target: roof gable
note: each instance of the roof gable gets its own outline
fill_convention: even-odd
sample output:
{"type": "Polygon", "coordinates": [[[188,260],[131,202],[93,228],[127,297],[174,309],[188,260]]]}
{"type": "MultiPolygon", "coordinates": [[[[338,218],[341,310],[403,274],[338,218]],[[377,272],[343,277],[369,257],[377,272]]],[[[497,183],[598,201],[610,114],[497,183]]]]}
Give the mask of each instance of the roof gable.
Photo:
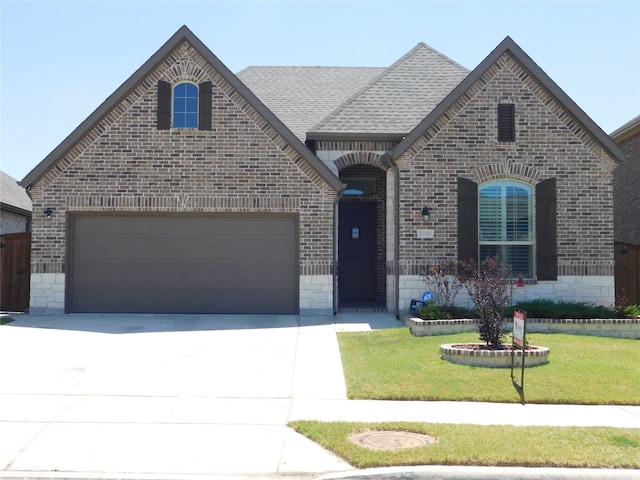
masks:
{"type": "Polygon", "coordinates": [[[390,152],[385,155],[385,159],[397,159],[415,144],[430,128],[434,127],[447,110],[459,101],[474,85],[504,54],[508,53],[539,86],[573,118],[596,143],[615,159],[619,161],[624,160],[624,153],[615,143],[522,49],[509,37],[507,37],[432,111],[390,152]]]}
{"type": "Polygon", "coordinates": [[[177,48],[186,41],[229,83],[236,93],[243,97],[288,144],[335,190],[339,191],[342,185],[339,179],[292,133],[290,129],[263,104],[187,27],[183,26],[154,54],[59,145],[24,178],[21,183],[28,188],[43,177],[56,163],[79,142],[116,107],[163,62],[167,60],[177,48]]]}
{"type": "Polygon", "coordinates": [[[336,134],[384,134],[388,136],[401,137],[408,133],[457,85],[468,75],[468,70],[425,44],[420,43],[384,71],[375,79],[346,101],[333,112],[314,127],[308,136],[315,139],[330,137],[335,138],[336,134]]]}

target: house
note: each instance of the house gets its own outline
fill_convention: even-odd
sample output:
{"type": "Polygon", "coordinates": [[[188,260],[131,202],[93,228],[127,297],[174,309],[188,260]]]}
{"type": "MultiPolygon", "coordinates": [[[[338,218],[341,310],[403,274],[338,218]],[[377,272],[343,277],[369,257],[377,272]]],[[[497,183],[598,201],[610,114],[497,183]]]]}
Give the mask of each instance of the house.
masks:
{"type": "Polygon", "coordinates": [[[311,314],[354,309],[402,312],[424,288],[419,273],[426,264],[451,259],[501,255],[526,282],[517,292],[522,298],[554,297],[614,303],[612,172],[625,154],[509,37],[471,72],[421,42],[389,68],[251,67],[235,76],[187,27],[183,27],[23,180],[37,210],[50,214],[34,217],[30,313],[88,312],[249,313],[311,314]]]}
{"type": "Polygon", "coordinates": [[[640,304],[640,116],[637,116],[610,134],[612,138],[626,154],[626,160],[616,167],[613,174],[614,196],[614,211],[615,225],[614,236],[615,240],[616,284],[616,297],[627,299],[630,304],[640,304]]]}
{"type": "Polygon", "coordinates": [[[615,241],[640,246],[640,115],[639,115],[611,133],[611,137],[626,154],[626,161],[620,164],[614,171],[613,179],[614,187],[615,241]]]}
{"type": "Polygon", "coordinates": [[[0,235],[28,232],[30,231],[31,219],[32,214],[31,210],[32,206],[31,201],[24,188],[19,185],[16,179],[5,173],[0,171],[0,235]]]}

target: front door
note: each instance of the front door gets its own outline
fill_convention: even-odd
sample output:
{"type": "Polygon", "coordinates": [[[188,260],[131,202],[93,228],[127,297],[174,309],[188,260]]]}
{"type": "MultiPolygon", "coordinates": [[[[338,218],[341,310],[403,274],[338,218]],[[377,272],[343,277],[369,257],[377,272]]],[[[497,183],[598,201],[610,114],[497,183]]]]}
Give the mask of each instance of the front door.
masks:
{"type": "Polygon", "coordinates": [[[339,208],[338,259],[338,279],[339,301],[340,307],[359,306],[376,302],[377,270],[376,248],[377,244],[376,219],[376,202],[340,202],[339,208]]]}

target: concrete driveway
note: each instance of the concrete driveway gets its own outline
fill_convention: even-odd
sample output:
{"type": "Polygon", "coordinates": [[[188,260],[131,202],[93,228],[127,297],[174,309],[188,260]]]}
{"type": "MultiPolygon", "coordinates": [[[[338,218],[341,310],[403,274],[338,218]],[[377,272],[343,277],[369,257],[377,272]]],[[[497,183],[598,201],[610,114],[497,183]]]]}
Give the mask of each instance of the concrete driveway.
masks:
{"type": "Polygon", "coordinates": [[[73,315],[58,317],[17,316],[15,322],[0,327],[0,479],[61,479],[192,480],[206,478],[258,479],[309,478],[342,478],[345,474],[362,478],[470,479],[487,480],[522,478],[567,479],[638,479],[637,471],[607,470],[553,469],[543,474],[540,469],[502,468],[437,467],[353,472],[351,466],[285,426],[290,418],[329,421],[418,421],[422,422],[576,426],[602,426],[640,428],[640,406],[503,404],[476,402],[419,402],[347,400],[336,332],[403,327],[391,314],[346,314],[335,317],[257,316],[175,316],[73,315]]]}
{"type": "Polygon", "coordinates": [[[350,470],[349,465],[286,427],[294,399],[347,399],[335,330],[362,330],[403,326],[391,315],[349,315],[340,317],[246,316],[69,315],[58,317],[17,316],[15,322],[0,327],[0,477],[66,472],[75,475],[178,477],[197,475],[278,475],[302,472],[309,477],[314,473],[350,470]]]}

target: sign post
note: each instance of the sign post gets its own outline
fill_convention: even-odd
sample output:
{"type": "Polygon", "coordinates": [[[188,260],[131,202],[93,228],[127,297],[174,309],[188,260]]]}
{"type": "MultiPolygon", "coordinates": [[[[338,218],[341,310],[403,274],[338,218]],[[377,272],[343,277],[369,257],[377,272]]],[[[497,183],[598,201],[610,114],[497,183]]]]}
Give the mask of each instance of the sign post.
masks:
{"type": "Polygon", "coordinates": [[[523,397],[524,389],[525,355],[526,345],[526,312],[516,309],[514,311],[513,326],[513,337],[511,361],[511,377],[514,384],[520,391],[523,397]],[[513,372],[514,368],[514,359],[516,355],[516,348],[520,348],[522,352],[521,379],[519,385],[515,380],[513,372]]]}

